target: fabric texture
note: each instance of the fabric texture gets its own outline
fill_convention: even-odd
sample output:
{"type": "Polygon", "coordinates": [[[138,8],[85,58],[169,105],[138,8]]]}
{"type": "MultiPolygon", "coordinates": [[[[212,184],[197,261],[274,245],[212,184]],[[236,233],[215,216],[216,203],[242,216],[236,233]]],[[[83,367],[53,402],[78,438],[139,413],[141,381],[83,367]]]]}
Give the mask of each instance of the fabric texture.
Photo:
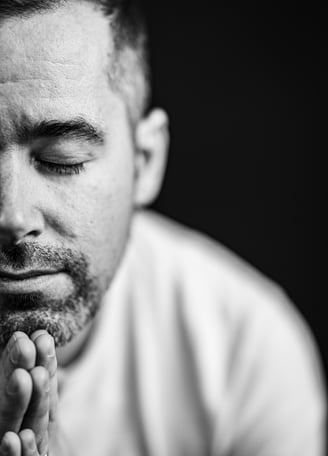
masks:
{"type": "Polygon", "coordinates": [[[320,365],[315,345],[309,329],[281,289],[216,242],[153,213],[140,211],[134,218],[129,244],[119,270],[106,296],[87,347],[81,359],[61,371],[60,406],[59,410],[60,428],[73,456],[324,456],[325,411],[325,396],[320,365]]]}

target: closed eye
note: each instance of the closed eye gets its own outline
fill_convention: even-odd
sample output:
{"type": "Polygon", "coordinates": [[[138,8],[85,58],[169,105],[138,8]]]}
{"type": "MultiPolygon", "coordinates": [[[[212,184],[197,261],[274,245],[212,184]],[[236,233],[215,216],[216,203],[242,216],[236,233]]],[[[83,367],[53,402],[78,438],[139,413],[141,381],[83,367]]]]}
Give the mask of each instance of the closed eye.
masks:
{"type": "Polygon", "coordinates": [[[84,172],[85,168],[84,163],[68,164],[57,163],[40,160],[35,160],[35,164],[37,168],[44,171],[61,175],[75,175],[80,174],[83,170],[84,172]]]}

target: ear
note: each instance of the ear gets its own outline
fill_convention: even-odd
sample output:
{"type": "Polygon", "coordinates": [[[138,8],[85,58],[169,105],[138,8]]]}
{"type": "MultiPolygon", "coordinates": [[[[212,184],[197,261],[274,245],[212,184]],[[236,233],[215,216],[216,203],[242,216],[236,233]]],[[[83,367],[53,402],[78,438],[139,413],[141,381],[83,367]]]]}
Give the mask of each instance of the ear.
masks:
{"type": "Polygon", "coordinates": [[[135,139],[136,146],[135,169],[135,190],[134,205],[138,207],[150,204],[157,196],[161,188],[167,161],[167,155],[169,144],[168,119],[167,115],[162,109],[154,109],[144,118],[139,122],[136,128],[135,139]]]}

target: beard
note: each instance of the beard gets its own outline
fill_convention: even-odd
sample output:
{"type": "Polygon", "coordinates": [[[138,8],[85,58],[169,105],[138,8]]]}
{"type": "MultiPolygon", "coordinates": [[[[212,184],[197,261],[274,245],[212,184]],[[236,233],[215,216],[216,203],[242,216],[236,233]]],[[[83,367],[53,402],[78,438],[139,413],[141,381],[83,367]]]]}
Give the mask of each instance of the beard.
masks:
{"type": "Polygon", "coordinates": [[[0,294],[0,348],[4,347],[11,336],[16,331],[21,331],[29,335],[39,329],[45,329],[52,335],[57,346],[64,346],[93,319],[99,308],[106,287],[101,287],[98,280],[90,276],[88,264],[85,255],[67,248],[57,248],[40,246],[35,243],[6,247],[1,247],[0,252],[0,266],[15,271],[48,269],[62,271],[70,277],[72,284],[71,290],[64,295],[58,289],[58,297],[51,297],[42,291],[20,294],[0,294]]]}

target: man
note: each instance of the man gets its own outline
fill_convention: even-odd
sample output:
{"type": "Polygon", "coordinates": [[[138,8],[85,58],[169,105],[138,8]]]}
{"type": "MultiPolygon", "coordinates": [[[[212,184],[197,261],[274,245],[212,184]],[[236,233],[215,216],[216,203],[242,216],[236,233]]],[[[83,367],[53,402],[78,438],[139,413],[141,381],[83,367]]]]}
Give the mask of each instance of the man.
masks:
{"type": "Polygon", "coordinates": [[[85,0],[9,0],[0,2],[0,334],[1,350],[0,381],[0,454],[13,456],[58,455],[98,456],[123,455],[178,456],[182,455],[323,456],[325,407],[317,355],[308,331],[281,291],[218,245],[168,221],[139,209],[154,200],[161,185],[168,143],[167,115],[159,108],[146,114],[149,86],[145,32],[141,13],[134,2],[85,0]]]}

